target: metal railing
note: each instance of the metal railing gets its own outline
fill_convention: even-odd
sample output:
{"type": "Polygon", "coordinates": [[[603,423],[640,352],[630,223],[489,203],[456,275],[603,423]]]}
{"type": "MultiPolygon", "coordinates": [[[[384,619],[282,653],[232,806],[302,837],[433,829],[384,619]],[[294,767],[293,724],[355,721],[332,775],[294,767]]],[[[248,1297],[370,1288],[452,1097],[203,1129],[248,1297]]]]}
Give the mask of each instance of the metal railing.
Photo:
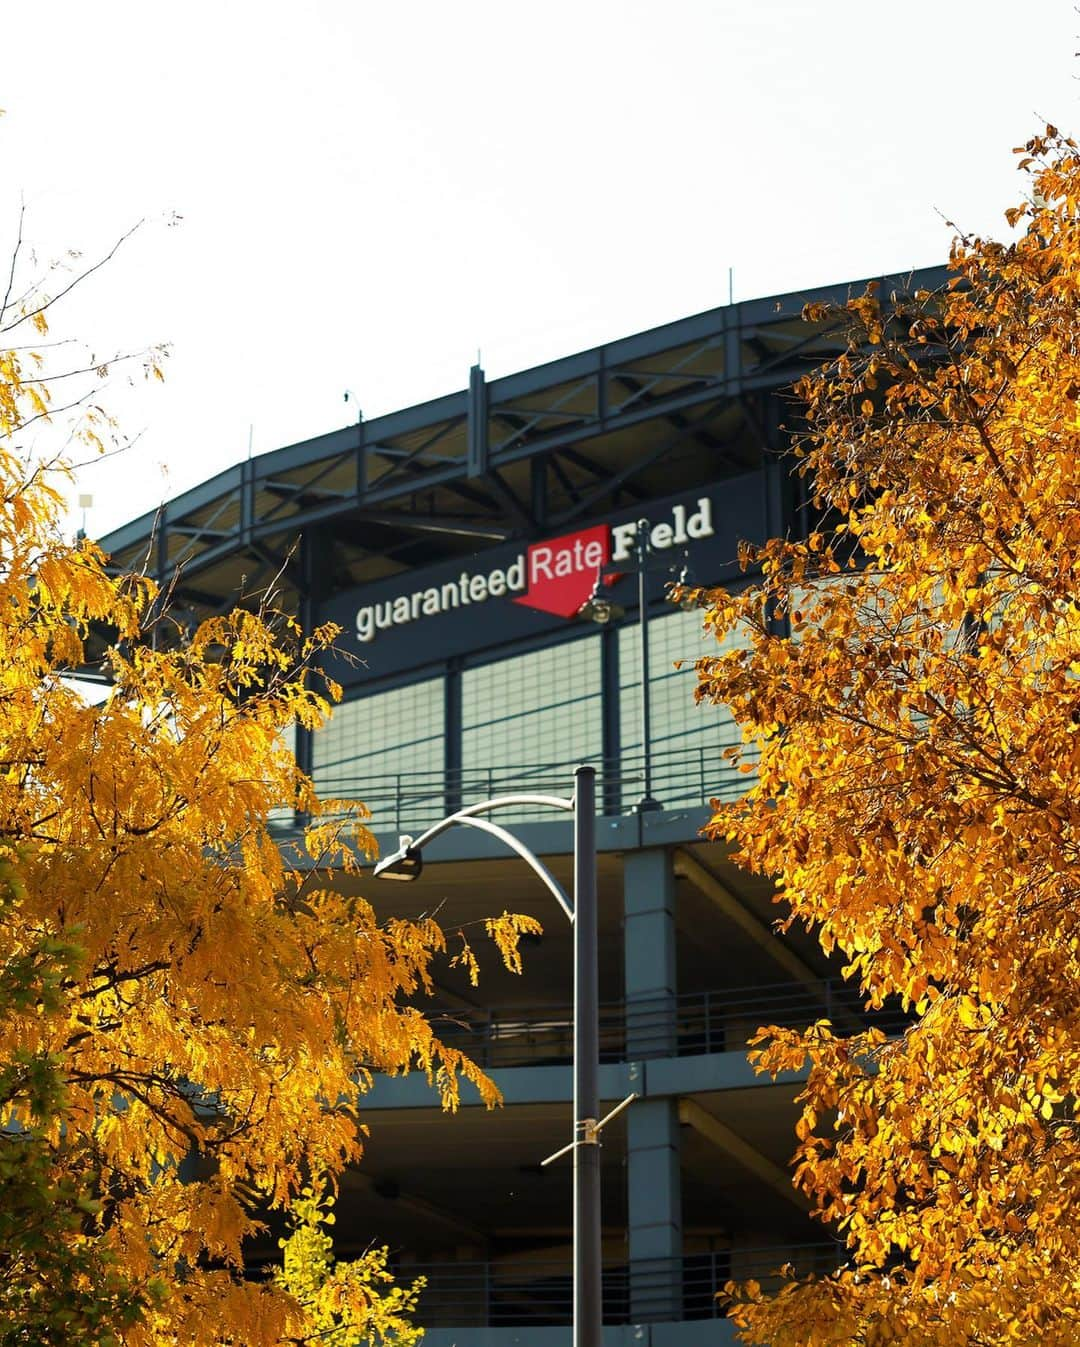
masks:
{"type": "MultiPolygon", "coordinates": [[[[911,1019],[896,1006],[867,1012],[856,990],[839,979],[823,979],[814,984],[780,984],[687,993],[668,997],[600,1005],[600,1058],[605,1063],[745,1050],[749,1039],[762,1025],[800,1027],[826,1017],[846,1031],[862,1026],[875,1027],[890,1035],[902,1032],[911,1019]]],[[[572,1008],[550,1004],[469,1010],[445,1009],[428,1013],[437,1034],[447,1044],[463,1050],[484,1069],[528,1065],[562,1065],[572,1061],[572,1008]]]]}
{"type": "MultiPolygon", "coordinates": [[[[510,792],[566,793],[577,762],[479,768],[452,773],[403,772],[376,776],[348,762],[317,768],[314,779],[323,799],[360,799],[372,813],[371,826],[380,831],[414,832],[464,804],[510,792]]],[[[651,754],[652,794],[666,808],[706,807],[712,798],[734,799],[747,787],[747,780],[724,755],[724,744],[685,746],[651,754]]],[[[617,760],[584,759],[597,767],[597,800],[601,814],[615,816],[631,811],[643,792],[644,764],[641,755],[626,755],[617,760]]],[[[525,807],[516,813],[507,812],[506,821],[527,821],[551,816],[525,807]]]]}
{"type": "MultiPolygon", "coordinates": [[[[717,1250],[686,1255],[682,1258],[607,1264],[602,1271],[603,1317],[606,1324],[710,1319],[726,1316],[725,1282],[755,1279],[766,1292],[776,1291],[784,1279],[780,1269],[787,1265],[799,1276],[828,1273],[838,1265],[841,1251],[833,1242],[778,1247],[717,1250]]],[[[427,1328],[560,1326],[571,1323],[572,1285],[570,1261],[532,1261],[521,1257],[506,1261],[403,1263],[394,1270],[397,1280],[405,1285],[422,1276],[426,1283],[419,1297],[416,1322],[427,1328]]]]}

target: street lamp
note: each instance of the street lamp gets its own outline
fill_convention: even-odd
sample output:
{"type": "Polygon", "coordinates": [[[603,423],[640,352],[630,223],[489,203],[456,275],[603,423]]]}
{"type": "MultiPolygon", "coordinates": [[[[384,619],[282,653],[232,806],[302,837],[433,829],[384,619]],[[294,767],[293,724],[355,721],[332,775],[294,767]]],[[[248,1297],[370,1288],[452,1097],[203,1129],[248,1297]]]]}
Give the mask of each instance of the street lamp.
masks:
{"type": "Polygon", "coordinates": [[[376,878],[414,881],[422,872],[424,846],[449,828],[459,825],[476,828],[498,838],[525,861],[553,895],[574,929],[573,1063],[574,1093],[574,1128],[571,1143],[543,1161],[544,1166],[572,1149],[574,1160],[573,1255],[573,1347],[602,1347],[601,1227],[599,1135],[604,1126],[638,1096],[632,1094],[603,1119],[599,1119],[599,1044],[597,883],[595,819],[595,770],[589,765],[576,768],[573,798],[539,794],[505,795],[457,810],[415,838],[401,837],[398,851],[380,861],[373,870],[376,878]],[[531,805],[552,808],[573,815],[573,906],[555,877],[516,836],[483,816],[509,806],[531,805]]]}
{"type": "MultiPolygon", "coordinates": [[[[647,577],[650,572],[675,569],[668,560],[650,565],[654,553],[649,542],[650,522],[643,518],[638,520],[634,545],[635,563],[629,567],[621,562],[598,569],[595,589],[576,614],[581,618],[605,625],[624,616],[625,610],[609,598],[605,591],[605,579],[630,571],[637,573],[640,638],[640,721],[643,750],[643,793],[636,806],[638,812],[646,812],[663,808],[652,795],[651,722],[651,707],[648,646],[649,618],[647,595],[647,577]]],[[[685,554],[680,554],[683,568],[677,584],[685,584],[689,576],[689,566],[685,554]]]]}

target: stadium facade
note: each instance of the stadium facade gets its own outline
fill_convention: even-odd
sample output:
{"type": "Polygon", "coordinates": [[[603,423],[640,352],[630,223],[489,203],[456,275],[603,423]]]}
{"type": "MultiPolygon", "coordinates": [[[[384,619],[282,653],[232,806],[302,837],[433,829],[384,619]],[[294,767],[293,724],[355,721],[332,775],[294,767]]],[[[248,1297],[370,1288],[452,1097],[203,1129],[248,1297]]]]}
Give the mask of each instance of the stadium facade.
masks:
{"type": "MultiPolygon", "coordinates": [[[[786,453],[798,413],[790,385],[841,345],[836,325],[801,321],[803,304],[862,291],[864,282],[725,306],[492,382],[474,367],[466,390],[245,461],[101,540],[118,568],[145,562],[195,617],[226,608],[274,578],[305,626],[337,621],[344,653],[333,669],[346,698],[322,732],[299,735],[294,749],[324,794],[365,799],[386,851],[458,806],[509,790],[570,792],[575,764],[597,766],[602,1101],[640,1096],[605,1135],[602,1153],[605,1341],[703,1347],[733,1338],[714,1295],[730,1277],[766,1279],[785,1262],[804,1272],[831,1266],[836,1250],[789,1184],[796,1078],[763,1082],[747,1066],[745,1043],[759,1024],[861,1015],[813,941],[774,934],[770,885],[737,870],[721,845],[701,840],[711,799],[737,795],[741,779],[723,754],[734,733],[723,711],[694,705],[691,662],[704,651],[699,616],[671,606],[666,586],[687,564],[697,583],[739,584],[738,542],[806,533],[809,508],[786,453]],[[642,659],[636,577],[639,520],[648,521],[648,661],[642,659]],[[598,580],[624,615],[600,626],[578,616],[598,580]],[[646,749],[657,808],[640,809],[646,749]],[[648,680],[652,733],[642,744],[642,679],[648,680]]],[[[444,927],[468,931],[487,914],[509,909],[538,915],[545,934],[529,941],[520,978],[490,964],[476,989],[460,970],[446,970],[428,1007],[444,1034],[492,1072],[506,1103],[492,1114],[468,1098],[455,1116],[442,1116],[423,1078],[379,1079],[367,1100],[371,1136],[364,1164],[344,1182],[335,1236],[342,1255],[385,1242],[403,1279],[426,1277],[420,1313],[430,1347],[552,1347],[569,1343],[571,1207],[570,1162],[541,1169],[539,1161],[570,1139],[572,943],[567,925],[529,869],[486,834],[456,829],[430,846],[422,878],[410,886],[357,884],[384,914],[437,911],[444,927]]],[[[509,826],[570,887],[570,826],[521,809],[509,826]]],[[[941,284],[937,270],[882,280],[882,292],[941,284]]]]}

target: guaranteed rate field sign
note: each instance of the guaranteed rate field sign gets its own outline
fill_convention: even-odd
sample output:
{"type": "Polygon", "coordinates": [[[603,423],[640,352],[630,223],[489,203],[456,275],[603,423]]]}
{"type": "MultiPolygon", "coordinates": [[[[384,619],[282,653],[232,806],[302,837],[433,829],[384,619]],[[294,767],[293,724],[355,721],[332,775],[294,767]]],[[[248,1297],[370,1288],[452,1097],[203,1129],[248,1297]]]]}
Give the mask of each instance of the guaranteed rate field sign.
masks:
{"type": "MultiPolygon", "coordinates": [[[[755,473],[681,497],[646,503],[573,532],[515,546],[490,547],[468,559],[399,575],[336,597],[321,609],[320,620],[334,620],[350,634],[363,665],[335,671],[341,682],[351,682],[413,668],[453,654],[469,653],[572,623],[590,595],[601,571],[633,557],[639,517],[648,520],[650,548],[656,553],[671,552],[674,567],[685,551],[697,575],[715,581],[735,572],[738,540],[759,538],[762,531],[761,480],[755,473]]],[[[649,576],[650,599],[660,598],[670,577],[661,569],[649,576]]],[[[605,583],[617,584],[619,577],[612,574],[605,583]]]]}
{"type": "MultiPolygon", "coordinates": [[[[515,602],[566,619],[574,617],[592,593],[599,572],[606,564],[628,560],[633,554],[638,528],[637,519],[611,526],[603,524],[572,534],[529,545],[525,557],[525,569],[528,585],[527,593],[515,598],[515,602]]],[[[707,495],[696,500],[693,514],[688,505],[680,503],[671,507],[670,518],[650,523],[649,542],[654,552],[684,547],[692,540],[714,537],[712,499],[707,495]]],[[[607,583],[613,583],[617,577],[608,577],[607,583]]]]}

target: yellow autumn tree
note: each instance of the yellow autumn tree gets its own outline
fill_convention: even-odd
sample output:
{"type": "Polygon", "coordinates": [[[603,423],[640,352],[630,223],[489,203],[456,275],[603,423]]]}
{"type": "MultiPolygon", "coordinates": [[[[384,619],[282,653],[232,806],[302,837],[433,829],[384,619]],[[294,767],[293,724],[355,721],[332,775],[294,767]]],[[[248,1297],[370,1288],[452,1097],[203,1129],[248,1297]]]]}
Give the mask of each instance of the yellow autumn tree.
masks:
{"type": "MultiPolygon", "coordinates": [[[[360,1102],[372,1072],[425,1071],[451,1107],[464,1077],[491,1103],[495,1088],[465,1057],[438,1042],[412,998],[430,988],[432,964],[446,953],[445,934],[434,921],[381,921],[367,902],[338,892],[330,872],[352,871],[374,844],[355,805],[345,832],[281,743],[289,726],[317,727],[338,691],[315,673],[334,629],[305,634],[271,603],[208,620],[188,636],[172,627],[162,596],[144,575],[113,576],[96,545],[63,537],[60,482],[24,448],[54,414],[46,337],[48,298],[34,296],[0,310],[0,488],[0,1345],[116,1344],[132,1347],[273,1347],[325,1340],[328,1302],[358,1343],[412,1303],[385,1291],[378,1266],[301,1271],[294,1242],[288,1277],[244,1279],[241,1244],[271,1208],[311,1223],[311,1176],[334,1176],[362,1154],[360,1102]],[[109,686],[103,701],[90,702],[67,677],[104,638],[109,686]],[[275,811],[296,808],[315,820],[293,852],[284,851],[268,828],[275,811]]],[[[490,930],[512,958],[521,919],[498,919],[490,930]]],[[[101,419],[75,428],[93,444],[105,433],[101,419]]]]}
{"type": "Polygon", "coordinates": [[[1008,216],[1013,242],[962,237],[954,243],[949,284],[940,294],[864,294],[838,313],[815,308],[811,320],[848,324],[848,351],[800,385],[807,423],[798,447],[820,523],[804,542],[774,541],[747,559],[757,573],[743,592],[706,594],[707,624],[719,635],[740,628],[744,649],[701,662],[699,696],[730,705],[743,730],[749,789],[740,802],[717,810],[708,831],[731,842],[746,866],[775,878],[790,921],[809,924],[827,951],[839,951],[870,1006],[899,1002],[912,1016],[903,1035],[848,1034],[828,1023],[761,1034],[755,1056],[761,1071],[806,1070],[794,1178],[838,1237],[838,1272],[764,1296],[753,1284],[737,1292],[733,1313],[748,1340],[780,1347],[1031,1344],[1072,1347],[1080,1340],[1080,718],[1080,160],[1075,143],[1049,128],[1022,151],[1029,195],[1008,216]]]}
{"type": "Polygon", "coordinates": [[[388,1251],[386,1247],[370,1247],[357,1260],[335,1261],[332,1240],[327,1228],[335,1222],[334,1202],[323,1181],[317,1175],[291,1207],[292,1230],[281,1242],[283,1261],[274,1278],[305,1310],[310,1332],[323,1347],[357,1347],[359,1329],[368,1341],[387,1347],[417,1347],[424,1334],[410,1319],[425,1283],[422,1277],[407,1286],[396,1285],[387,1267],[388,1251]],[[362,1306],[361,1316],[356,1317],[356,1306],[362,1306]]]}

